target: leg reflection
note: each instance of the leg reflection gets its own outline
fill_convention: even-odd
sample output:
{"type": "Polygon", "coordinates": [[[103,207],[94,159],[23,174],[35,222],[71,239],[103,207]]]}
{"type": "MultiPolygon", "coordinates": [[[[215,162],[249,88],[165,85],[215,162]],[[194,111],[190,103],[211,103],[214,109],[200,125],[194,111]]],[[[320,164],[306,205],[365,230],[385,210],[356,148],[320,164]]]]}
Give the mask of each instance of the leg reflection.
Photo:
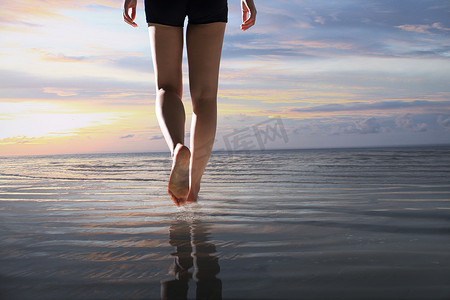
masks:
{"type": "Polygon", "coordinates": [[[197,222],[192,225],[193,244],[195,247],[195,251],[194,255],[195,259],[195,266],[196,268],[194,274],[197,281],[197,288],[196,293],[197,299],[222,299],[222,283],[220,279],[216,278],[216,275],[220,272],[220,268],[217,257],[213,255],[216,251],[215,245],[208,241],[209,232],[206,224],[197,222]]]}
{"type": "Polygon", "coordinates": [[[189,225],[185,222],[179,222],[175,224],[172,224],[169,230],[169,243],[176,248],[176,252],[170,254],[175,257],[174,267],[175,279],[161,282],[161,298],[169,300],[178,300],[187,299],[188,287],[188,282],[192,275],[189,270],[193,265],[192,250],[189,225]]]}
{"type": "Polygon", "coordinates": [[[164,281],[161,284],[161,296],[163,300],[188,299],[188,293],[189,281],[192,277],[192,272],[189,270],[193,267],[194,278],[197,282],[196,295],[196,299],[222,299],[222,285],[221,280],[215,277],[220,271],[218,259],[214,254],[216,251],[215,245],[209,242],[209,229],[207,225],[197,221],[190,223],[183,221],[179,221],[171,225],[169,232],[170,244],[176,248],[176,252],[171,254],[175,259],[174,269],[175,273],[175,279],[164,281]],[[195,249],[193,252],[193,245],[195,249]]]}

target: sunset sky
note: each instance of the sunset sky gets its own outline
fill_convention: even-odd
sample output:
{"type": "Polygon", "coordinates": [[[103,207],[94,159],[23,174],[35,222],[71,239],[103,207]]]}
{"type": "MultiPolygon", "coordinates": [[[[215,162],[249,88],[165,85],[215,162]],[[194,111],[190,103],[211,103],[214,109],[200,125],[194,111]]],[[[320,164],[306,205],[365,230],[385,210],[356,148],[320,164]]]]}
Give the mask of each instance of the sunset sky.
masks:
{"type": "MultiPolygon", "coordinates": [[[[219,116],[215,150],[339,147],[434,144],[450,144],[450,2],[446,0],[398,0],[394,1],[332,0],[255,0],[258,9],[257,24],[247,32],[240,32],[240,0],[229,0],[229,18],[223,50],[218,101],[219,116]],[[272,129],[274,136],[262,139],[272,129]]],[[[154,83],[149,41],[142,0],[138,0],[137,28],[133,28],[122,21],[122,0],[66,1],[56,0],[10,1],[0,0],[0,155],[168,151],[154,113],[154,83]]],[[[188,91],[187,68],[184,64],[184,100],[188,114],[186,132],[190,127],[191,102],[188,91]]]]}

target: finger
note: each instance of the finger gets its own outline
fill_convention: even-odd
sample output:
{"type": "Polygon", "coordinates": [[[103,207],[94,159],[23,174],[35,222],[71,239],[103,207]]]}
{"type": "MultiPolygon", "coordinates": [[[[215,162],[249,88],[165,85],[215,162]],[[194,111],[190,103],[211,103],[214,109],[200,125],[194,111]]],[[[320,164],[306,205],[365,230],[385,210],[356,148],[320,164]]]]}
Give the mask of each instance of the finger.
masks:
{"type": "Polygon", "coordinates": [[[247,19],[247,14],[248,16],[249,9],[244,1],[241,1],[242,18],[242,22],[244,23],[247,19]]]}
{"type": "Polygon", "coordinates": [[[256,20],[255,16],[250,13],[247,19],[245,20],[244,20],[243,24],[253,22],[255,22],[255,18],[256,20]]]}
{"type": "Polygon", "coordinates": [[[241,25],[241,29],[244,31],[252,27],[252,25],[253,27],[255,23],[247,23],[249,24],[245,24],[241,25]]]}
{"type": "Polygon", "coordinates": [[[128,24],[134,27],[137,27],[138,25],[130,19],[129,18],[125,18],[125,15],[124,17],[124,21],[128,24]]]}
{"type": "Polygon", "coordinates": [[[247,7],[243,6],[242,9],[242,22],[245,22],[248,18],[249,16],[248,15],[249,11],[247,7]]]}
{"type": "Polygon", "coordinates": [[[247,11],[242,11],[242,22],[244,23],[247,19],[247,11]]]}
{"type": "MultiPolygon", "coordinates": [[[[137,25],[133,20],[135,19],[130,17],[128,11],[126,10],[124,10],[123,14],[124,20],[126,23],[134,27],[137,27],[137,25]]],[[[133,13],[132,14],[133,16],[133,13]]]]}
{"type": "Polygon", "coordinates": [[[252,27],[253,25],[254,24],[250,24],[248,25],[241,25],[241,30],[245,31],[252,27]]]}
{"type": "Polygon", "coordinates": [[[245,31],[246,30],[253,26],[254,25],[256,20],[255,21],[255,17],[249,16],[251,17],[246,20],[246,21],[241,24],[241,29],[245,31]]]}
{"type": "Polygon", "coordinates": [[[125,11],[123,13],[123,17],[125,22],[131,25],[132,21],[131,19],[125,11]]]}
{"type": "Polygon", "coordinates": [[[128,15],[127,15],[125,11],[124,10],[123,15],[124,21],[129,24],[130,24],[130,19],[128,15]]]}

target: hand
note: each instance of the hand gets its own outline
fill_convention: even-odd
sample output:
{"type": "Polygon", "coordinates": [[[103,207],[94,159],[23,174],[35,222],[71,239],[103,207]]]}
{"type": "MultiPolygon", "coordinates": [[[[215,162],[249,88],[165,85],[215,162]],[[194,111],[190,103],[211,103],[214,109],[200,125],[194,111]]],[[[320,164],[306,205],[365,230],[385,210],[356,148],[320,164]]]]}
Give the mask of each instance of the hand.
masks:
{"type": "Polygon", "coordinates": [[[136,14],[136,12],[137,0],[125,0],[124,2],[124,6],[123,17],[125,22],[134,27],[136,27],[138,26],[134,21],[136,14]],[[129,11],[131,8],[131,16],[129,15],[129,11]]]}
{"type": "Polygon", "coordinates": [[[257,11],[256,10],[253,0],[241,0],[242,16],[242,22],[244,22],[240,25],[241,30],[245,31],[251,27],[255,24],[256,16],[257,11]]]}

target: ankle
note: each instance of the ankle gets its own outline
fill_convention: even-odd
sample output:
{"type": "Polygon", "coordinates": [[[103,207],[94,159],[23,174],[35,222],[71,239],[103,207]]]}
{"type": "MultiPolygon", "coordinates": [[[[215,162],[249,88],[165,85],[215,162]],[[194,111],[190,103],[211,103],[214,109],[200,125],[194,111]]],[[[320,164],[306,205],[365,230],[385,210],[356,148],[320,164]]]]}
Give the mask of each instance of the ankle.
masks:
{"type": "Polygon", "coordinates": [[[172,160],[175,156],[175,155],[180,149],[181,148],[185,145],[180,142],[175,144],[174,144],[173,148],[171,152],[171,154],[172,160]]]}
{"type": "Polygon", "coordinates": [[[196,197],[199,192],[200,188],[200,183],[197,184],[193,184],[193,186],[191,183],[190,188],[190,193],[193,193],[196,197]]]}

